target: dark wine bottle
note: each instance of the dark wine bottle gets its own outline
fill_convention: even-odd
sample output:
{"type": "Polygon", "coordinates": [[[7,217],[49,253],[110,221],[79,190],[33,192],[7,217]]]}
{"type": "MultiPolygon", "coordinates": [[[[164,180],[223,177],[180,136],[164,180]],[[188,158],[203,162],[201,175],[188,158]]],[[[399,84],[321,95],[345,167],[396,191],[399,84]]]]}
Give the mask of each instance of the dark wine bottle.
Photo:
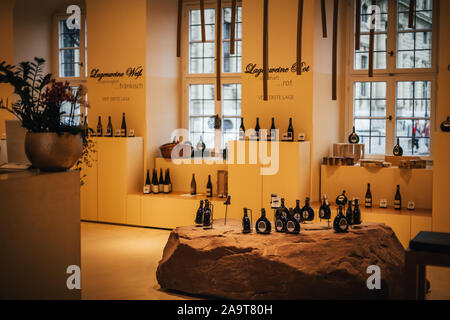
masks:
{"type": "Polygon", "coordinates": [[[196,213],[195,222],[196,226],[202,226],[203,224],[203,204],[204,204],[203,200],[200,200],[200,205],[196,213]]]}
{"type": "Polygon", "coordinates": [[[368,183],[367,189],[365,197],[365,208],[372,208],[372,196],[370,187],[370,183],[368,183]]]}
{"type": "Polygon", "coordinates": [[[152,193],[157,194],[159,193],[159,184],[157,176],[157,172],[156,169],[153,169],[152,180],[152,185],[151,190],[152,188],[152,193]]]}
{"type": "Polygon", "coordinates": [[[241,117],[241,123],[239,131],[239,140],[245,140],[245,132],[244,119],[245,118],[241,117]]]}
{"type": "Polygon", "coordinates": [[[450,132],[450,117],[449,115],[445,121],[441,123],[440,128],[443,132],[450,132]]]}
{"type": "Polygon", "coordinates": [[[256,120],[256,124],[255,129],[256,140],[259,141],[260,139],[260,128],[259,119],[257,116],[256,120]]]}
{"type": "Polygon", "coordinates": [[[346,196],[346,192],[344,189],[343,193],[336,198],[336,203],[339,207],[339,205],[345,206],[346,205],[348,200],[346,196]]]}
{"type": "Polygon", "coordinates": [[[206,188],[206,196],[210,198],[212,197],[213,193],[213,188],[211,180],[211,175],[208,175],[208,180],[206,188]]]}
{"type": "Polygon", "coordinates": [[[127,137],[127,127],[125,117],[125,113],[123,113],[121,128],[121,137],[127,137]]]}
{"type": "Polygon", "coordinates": [[[278,232],[286,232],[286,228],[287,218],[284,214],[283,210],[280,210],[279,214],[277,214],[275,221],[275,231],[278,232]]]}
{"type": "Polygon", "coordinates": [[[163,193],[164,191],[164,180],[162,168],[160,168],[160,173],[158,186],[159,190],[159,193],[163,193]]]}
{"type": "Polygon", "coordinates": [[[285,205],[285,199],[283,198],[281,198],[281,206],[280,204],[281,214],[286,218],[287,218],[289,214],[289,210],[288,209],[285,205]]]}
{"type": "Polygon", "coordinates": [[[104,136],[109,137],[113,137],[113,128],[111,120],[111,116],[108,116],[108,122],[106,131],[106,135],[104,136]]]}
{"type": "Polygon", "coordinates": [[[302,209],[302,217],[304,221],[313,221],[314,219],[314,211],[310,204],[310,199],[308,196],[305,201],[305,204],[303,208],[302,209]]]}
{"type": "Polygon", "coordinates": [[[362,223],[361,218],[361,212],[359,206],[359,201],[358,199],[354,199],[354,203],[353,218],[353,225],[359,225],[362,223]]]}
{"type": "Polygon", "coordinates": [[[298,234],[300,231],[300,223],[298,219],[296,217],[295,219],[294,213],[292,208],[291,207],[289,211],[290,213],[287,219],[286,226],[286,232],[290,234],[298,234]]]}
{"type": "Polygon", "coordinates": [[[394,156],[402,156],[403,154],[403,150],[401,146],[400,147],[400,143],[399,138],[397,138],[397,142],[393,149],[393,152],[394,156]]]}
{"type": "Polygon", "coordinates": [[[331,217],[331,211],[329,203],[326,194],[325,196],[324,194],[323,199],[321,206],[319,210],[319,217],[320,219],[329,220],[331,217]]]}
{"type": "Polygon", "coordinates": [[[303,222],[302,213],[300,206],[300,200],[296,200],[296,206],[293,211],[294,216],[299,222],[303,222]]]}
{"type": "Polygon", "coordinates": [[[277,139],[276,131],[275,122],[274,118],[272,117],[271,127],[270,128],[270,132],[268,138],[269,141],[276,141],[277,139]]]}
{"type": "Polygon", "coordinates": [[[357,135],[355,130],[355,126],[353,126],[353,128],[352,132],[348,138],[349,143],[354,144],[358,144],[360,140],[359,136],[357,135]]]}
{"type": "Polygon", "coordinates": [[[97,129],[96,136],[98,137],[102,137],[103,135],[103,130],[101,120],[101,116],[99,116],[98,119],[97,129]]]}
{"type": "Polygon", "coordinates": [[[349,226],[353,225],[353,215],[352,204],[352,200],[349,200],[348,203],[347,211],[346,212],[346,216],[347,222],[349,226]]]}
{"type": "Polygon", "coordinates": [[[292,118],[289,118],[289,124],[287,132],[288,136],[288,141],[294,141],[294,131],[292,123],[292,118]]]}
{"type": "Polygon", "coordinates": [[[210,204],[209,200],[205,200],[205,206],[203,216],[203,226],[207,228],[211,227],[212,225],[212,215],[211,211],[210,204]]]}
{"type": "Polygon", "coordinates": [[[397,185],[397,190],[395,195],[394,204],[394,209],[397,210],[401,210],[402,204],[402,200],[400,192],[400,187],[401,186],[397,185]]]}
{"type": "Polygon", "coordinates": [[[146,194],[150,194],[151,192],[151,183],[149,171],[148,169],[147,171],[145,185],[144,184],[143,193],[146,194]]]}
{"type": "Polygon", "coordinates": [[[270,234],[271,230],[271,224],[269,220],[267,219],[265,210],[263,207],[261,210],[261,217],[257,220],[255,228],[256,228],[256,232],[262,234],[270,234]]]}
{"type": "Polygon", "coordinates": [[[253,232],[252,231],[251,228],[251,222],[249,217],[248,216],[248,209],[246,208],[244,208],[244,214],[242,222],[243,229],[242,231],[244,234],[253,232]]]}
{"type": "Polygon", "coordinates": [[[339,233],[346,232],[348,231],[348,223],[346,218],[343,213],[343,206],[339,204],[338,213],[334,220],[333,225],[334,230],[339,233]]]}
{"type": "Polygon", "coordinates": [[[195,174],[192,174],[191,185],[190,190],[190,194],[192,195],[196,195],[196,185],[195,174]]]}
{"type": "Polygon", "coordinates": [[[203,157],[205,149],[206,149],[206,145],[205,144],[203,141],[203,137],[201,136],[200,135],[200,139],[198,143],[197,144],[197,151],[198,149],[201,153],[202,158],[203,157]]]}
{"type": "Polygon", "coordinates": [[[164,184],[163,188],[163,192],[166,194],[170,193],[170,184],[169,169],[166,169],[165,172],[164,184]]]}

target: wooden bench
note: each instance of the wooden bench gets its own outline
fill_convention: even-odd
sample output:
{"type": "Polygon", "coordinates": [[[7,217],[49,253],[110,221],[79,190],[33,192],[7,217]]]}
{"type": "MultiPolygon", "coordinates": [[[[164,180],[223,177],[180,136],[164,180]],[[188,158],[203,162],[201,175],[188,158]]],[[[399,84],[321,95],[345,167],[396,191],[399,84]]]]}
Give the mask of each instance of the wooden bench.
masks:
{"type": "Polygon", "coordinates": [[[450,233],[427,232],[422,231],[411,241],[409,247],[406,252],[405,262],[406,284],[406,294],[408,299],[424,300],[427,291],[426,284],[426,265],[433,266],[450,267],[450,233]]]}

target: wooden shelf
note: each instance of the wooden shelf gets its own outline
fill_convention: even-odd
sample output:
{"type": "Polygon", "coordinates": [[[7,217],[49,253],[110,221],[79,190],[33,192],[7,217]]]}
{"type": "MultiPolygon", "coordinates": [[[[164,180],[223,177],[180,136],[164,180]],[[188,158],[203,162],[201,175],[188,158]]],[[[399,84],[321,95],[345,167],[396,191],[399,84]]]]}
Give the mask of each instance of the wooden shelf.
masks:
{"type": "Polygon", "coordinates": [[[146,194],[140,193],[138,194],[145,198],[151,197],[156,198],[174,199],[189,200],[196,200],[196,201],[208,199],[209,201],[220,202],[225,202],[226,198],[222,198],[215,196],[214,196],[210,198],[206,197],[206,194],[198,193],[200,194],[192,195],[188,194],[190,193],[180,192],[171,192],[173,193],[165,194],[164,193],[158,194],[146,194]]]}

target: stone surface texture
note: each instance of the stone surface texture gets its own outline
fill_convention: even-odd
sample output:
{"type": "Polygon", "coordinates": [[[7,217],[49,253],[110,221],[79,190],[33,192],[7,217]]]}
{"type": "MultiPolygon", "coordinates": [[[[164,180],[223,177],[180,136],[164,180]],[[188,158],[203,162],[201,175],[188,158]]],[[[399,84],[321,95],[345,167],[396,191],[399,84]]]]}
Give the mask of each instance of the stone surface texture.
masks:
{"type": "Polygon", "coordinates": [[[403,298],[404,249],[391,228],[383,224],[365,223],[352,229],[347,233],[339,234],[328,228],[327,223],[302,224],[300,234],[294,235],[273,232],[269,235],[252,234],[242,234],[240,220],[228,220],[226,227],[223,220],[217,220],[212,230],[205,230],[200,227],[190,226],[180,227],[172,231],[170,235],[157,270],[157,279],[162,289],[175,290],[191,294],[230,299],[394,299],[403,298]],[[372,265],[379,266],[381,273],[381,290],[369,290],[366,283],[371,274],[367,274],[367,268],[372,265]]]}

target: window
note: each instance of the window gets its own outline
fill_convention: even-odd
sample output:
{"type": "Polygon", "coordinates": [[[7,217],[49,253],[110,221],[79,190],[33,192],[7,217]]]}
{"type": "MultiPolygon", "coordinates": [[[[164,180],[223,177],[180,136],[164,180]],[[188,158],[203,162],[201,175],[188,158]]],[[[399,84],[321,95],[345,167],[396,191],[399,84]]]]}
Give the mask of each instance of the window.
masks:
{"type": "MultiPolygon", "coordinates": [[[[81,17],[82,21],[79,29],[69,29],[66,22],[69,15],[62,13],[56,13],[53,18],[54,24],[54,48],[55,52],[54,56],[53,67],[56,71],[54,74],[57,81],[68,81],[73,89],[74,95],[80,84],[86,86],[87,70],[86,64],[87,60],[87,50],[86,45],[87,41],[87,27],[84,13],[81,17]]],[[[70,104],[68,103],[61,107],[61,112],[65,112],[61,116],[61,122],[69,125],[68,121],[70,112],[70,104]]],[[[75,122],[81,123],[83,115],[87,115],[87,109],[81,106],[77,106],[75,110],[75,122]]]]}
{"type": "MultiPolygon", "coordinates": [[[[367,22],[371,21],[371,0],[361,0],[361,9],[354,6],[349,11],[349,30],[354,30],[356,9],[361,11],[360,50],[355,50],[354,41],[350,41],[348,49],[353,56],[352,63],[348,65],[349,71],[347,76],[349,92],[353,93],[347,98],[348,104],[352,109],[348,111],[349,118],[347,132],[354,126],[366,148],[366,153],[373,156],[391,154],[398,137],[405,155],[417,155],[425,157],[431,156],[430,149],[434,122],[433,117],[434,113],[433,109],[437,74],[436,59],[437,38],[434,28],[437,24],[435,9],[437,0],[416,0],[413,28],[408,28],[410,0],[377,0],[379,14],[374,34],[374,77],[368,77],[369,38],[370,28],[367,22]]],[[[352,32],[347,39],[354,39],[354,33],[352,32]]]]}
{"type": "Polygon", "coordinates": [[[222,9],[222,20],[220,24],[222,28],[222,39],[216,39],[216,7],[213,3],[210,7],[205,3],[205,29],[206,41],[202,43],[200,9],[195,5],[185,4],[186,38],[186,51],[187,57],[184,61],[184,76],[187,110],[186,125],[189,129],[190,140],[194,147],[202,139],[208,149],[225,148],[228,141],[238,140],[241,112],[241,80],[242,58],[242,6],[236,6],[235,38],[235,53],[230,55],[231,21],[231,3],[224,3],[222,9]],[[216,45],[222,45],[222,55],[221,59],[222,67],[222,94],[221,101],[216,100],[216,45]],[[214,130],[214,115],[219,115],[222,120],[221,130],[214,130]]]}

